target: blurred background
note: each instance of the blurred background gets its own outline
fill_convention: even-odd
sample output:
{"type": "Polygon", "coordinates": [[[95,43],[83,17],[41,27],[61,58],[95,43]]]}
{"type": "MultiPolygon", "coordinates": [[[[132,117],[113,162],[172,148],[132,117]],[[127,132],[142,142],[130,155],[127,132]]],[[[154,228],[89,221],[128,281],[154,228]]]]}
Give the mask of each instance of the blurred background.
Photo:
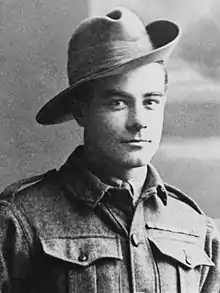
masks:
{"type": "Polygon", "coordinates": [[[66,0],[0,0],[0,103],[1,107],[0,118],[0,190],[15,180],[43,172],[51,168],[59,167],[78,144],[82,142],[82,133],[74,121],[60,125],[42,127],[35,122],[35,114],[43,104],[56,94],[67,86],[66,69],[66,52],[68,40],[77,24],[83,19],[91,15],[103,14],[113,7],[119,5],[125,6],[138,13],[146,23],[152,20],[164,18],[177,22],[182,28],[182,38],[170,60],[168,68],[170,84],[163,137],[160,149],[154,158],[153,162],[159,170],[164,180],[180,188],[196,200],[204,211],[213,218],[220,218],[220,138],[220,83],[220,2],[216,0],[184,0],[180,1],[172,0],[127,0],[122,1],[82,0],[78,1],[66,0]]]}

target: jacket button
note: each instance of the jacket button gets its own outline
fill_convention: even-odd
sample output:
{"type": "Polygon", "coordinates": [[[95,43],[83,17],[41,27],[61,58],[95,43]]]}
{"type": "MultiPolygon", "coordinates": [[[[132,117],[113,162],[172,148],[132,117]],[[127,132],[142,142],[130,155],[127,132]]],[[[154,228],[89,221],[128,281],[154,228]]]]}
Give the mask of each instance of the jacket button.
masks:
{"type": "Polygon", "coordinates": [[[78,258],[79,261],[82,262],[87,261],[88,260],[88,256],[85,254],[81,253],[78,258]]]}
{"type": "Polygon", "coordinates": [[[133,246],[138,247],[139,243],[138,239],[135,233],[132,233],[131,236],[131,242],[133,246]]]}

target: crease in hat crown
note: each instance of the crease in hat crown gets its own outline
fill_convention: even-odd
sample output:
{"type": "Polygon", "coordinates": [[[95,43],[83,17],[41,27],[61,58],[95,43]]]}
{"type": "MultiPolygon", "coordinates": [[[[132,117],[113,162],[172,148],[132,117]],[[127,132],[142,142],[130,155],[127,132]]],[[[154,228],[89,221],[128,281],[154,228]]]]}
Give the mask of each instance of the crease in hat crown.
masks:
{"type": "Polygon", "coordinates": [[[69,83],[69,87],[60,93],[47,103],[43,107],[38,113],[36,118],[38,123],[43,124],[55,124],[74,119],[70,110],[73,99],[78,99],[74,95],[74,89],[80,84],[89,80],[104,77],[113,74],[119,69],[128,64],[140,65],[158,61],[166,61],[175,47],[180,35],[180,28],[175,23],[165,20],[157,20],[145,26],[144,24],[136,14],[128,9],[123,7],[117,7],[104,16],[89,17],[80,23],[75,30],[69,42],[68,48],[67,71],[69,83]]]}
{"type": "Polygon", "coordinates": [[[116,66],[123,62],[127,59],[127,62],[132,59],[135,52],[133,52],[131,47],[141,42],[144,44],[138,48],[140,49],[135,53],[141,55],[140,48],[144,48],[145,53],[147,48],[150,52],[153,48],[149,37],[146,33],[145,27],[142,21],[135,14],[126,8],[120,7],[113,10],[105,16],[93,17],[88,18],[82,22],[76,29],[70,40],[68,50],[68,58],[67,71],[70,85],[84,77],[98,72],[107,70],[112,60],[116,66]],[[129,46],[131,51],[129,55],[129,46]],[[86,67],[83,65],[87,63],[86,67]]]}

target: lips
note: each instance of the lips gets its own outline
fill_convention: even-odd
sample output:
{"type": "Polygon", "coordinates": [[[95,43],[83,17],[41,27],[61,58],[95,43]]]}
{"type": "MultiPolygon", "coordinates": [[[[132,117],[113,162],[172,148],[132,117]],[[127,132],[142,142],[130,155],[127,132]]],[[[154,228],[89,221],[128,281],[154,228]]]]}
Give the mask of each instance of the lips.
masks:
{"type": "Polygon", "coordinates": [[[137,139],[132,139],[130,140],[123,140],[122,143],[150,143],[153,141],[149,140],[137,139]]]}

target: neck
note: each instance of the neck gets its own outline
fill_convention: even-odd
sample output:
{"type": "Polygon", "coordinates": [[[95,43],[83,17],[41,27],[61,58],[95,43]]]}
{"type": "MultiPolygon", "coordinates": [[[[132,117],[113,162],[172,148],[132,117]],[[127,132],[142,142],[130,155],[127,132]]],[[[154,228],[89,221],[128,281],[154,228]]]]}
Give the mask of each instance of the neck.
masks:
{"type": "Polygon", "coordinates": [[[102,158],[97,159],[93,156],[92,156],[85,150],[85,155],[88,166],[91,171],[104,182],[107,184],[112,185],[121,185],[121,181],[129,181],[132,186],[134,190],[135,197],[139,197],[142,188],[146,179],[147,175],[147,167],[146,165],[138,167],[132,168],[125,167],[119,165],[114,162],[111,162],[107,160],[103,160],[102,158]]]}

